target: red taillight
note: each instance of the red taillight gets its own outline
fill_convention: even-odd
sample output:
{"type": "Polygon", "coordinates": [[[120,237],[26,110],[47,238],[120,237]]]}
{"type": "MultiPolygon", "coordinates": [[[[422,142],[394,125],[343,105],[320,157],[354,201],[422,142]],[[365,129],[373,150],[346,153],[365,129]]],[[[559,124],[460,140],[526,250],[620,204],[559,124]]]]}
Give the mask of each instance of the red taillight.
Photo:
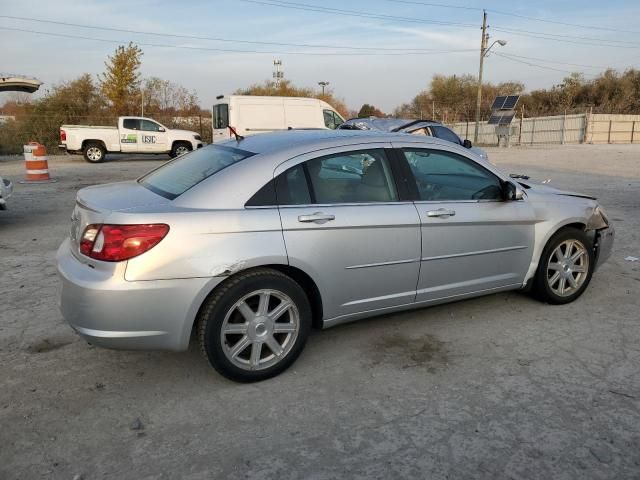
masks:
{"type": "Polygon", "coordinates": [[[66,133],[65,131],[61,129],[60,132],[60,138],[61,142],[66,141],[66,133]]]}
{"type": "Polygon", "coordinates": [[[159,243],[167,234],[169,230],[169,226],[165,224],[112,225],[91,224],[86,227],[80,242],[80,250],[82,254],[98,260],[115,262],[131,259],[149,250],[159,243]]]}

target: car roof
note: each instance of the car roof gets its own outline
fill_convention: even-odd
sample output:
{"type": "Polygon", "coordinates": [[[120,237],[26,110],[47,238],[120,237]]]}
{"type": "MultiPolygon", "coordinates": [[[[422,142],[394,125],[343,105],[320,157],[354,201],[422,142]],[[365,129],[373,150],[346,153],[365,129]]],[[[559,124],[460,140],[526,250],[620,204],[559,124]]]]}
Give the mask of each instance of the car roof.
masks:
{"type": "MultiPolygon", "coordinates": [[[[296,155],[326,148],[359,144],[401,141],[407,141],[407,133],[401,133],[381,131],[345,130],[331,130],[327,129],[309,130],[297,130],[293,129],[288,131],[258,134],[244,137],[240,140],[231,139],[217,144],[263,155],[279,153],[291,155],[296,155]]],[[[433,137],[415,137],[415,140],[427,143],[436,143],[444,145],[452,144],[433,137]]]]}
{"type": "Polygon", "coordinates": [[[349,129],[372,130],[385,131],[389,132],[398,131],[403,131],[405,128],[412,127],[416,129],[432,125],[442,125],[441,123],[433,120],[423,119],[389,118],[383,118],[371,117],[369,118],[353,118],[346,121],[338,128],[343,129],[349,129]]]}
{"type": "Polygon", "coordinates": [[[449,150],[465,154],[464,149],[452,143],[434,137],[409,135],[405,133],[393,133],[377,131],[345,130],[334,130],[294,130],[252,135],[239,140],[233,139],[207,146],[203,150],[210,148],[230,147],[254,154],[223,169],[179,196],[173,203],[178,207],[200,208],[204,205],[219,205],[228,208],[244,208],[245,202],[274,176],[275,169],[281,164],[298,156],[311,153],[321,155],[323,150],[353,146],[357,149],[380,148],[380,144],[391,143],[410,143],[419,146],[437,145],[449,150]]]}

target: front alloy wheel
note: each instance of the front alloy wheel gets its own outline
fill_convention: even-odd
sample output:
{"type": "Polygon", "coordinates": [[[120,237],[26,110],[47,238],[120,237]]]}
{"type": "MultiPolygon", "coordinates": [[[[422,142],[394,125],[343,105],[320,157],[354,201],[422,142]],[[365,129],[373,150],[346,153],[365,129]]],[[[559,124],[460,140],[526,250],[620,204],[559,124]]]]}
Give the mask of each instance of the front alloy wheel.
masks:
{"type": "Polygon", "coordinates": [[[553,236],[546,245],[542,253],[534,281],[534,292],[541,300],[553,304],[563,304],[571,302],[579,297],[587,287],[590,281],[595,263],[592,242],[584,231],[573,228],[565,228],[553,236]]]}
{"type": "Polygon", "coordinates": [[[175,150],[176,155],[177,157],[185,154],[189,152],[190,151],[189,148],[183,145],[179,145],[175,150]]]}
{"type": "Polygon", "coordinates": [[[567,297],[579,290],[587,278],[587,274],[589,270],[589,258],[586,247],[579,241],[570,239],[563,242],[554,249],[549,259],[547,266],[547,282],[552,291],[560,297],[567,297]]]}

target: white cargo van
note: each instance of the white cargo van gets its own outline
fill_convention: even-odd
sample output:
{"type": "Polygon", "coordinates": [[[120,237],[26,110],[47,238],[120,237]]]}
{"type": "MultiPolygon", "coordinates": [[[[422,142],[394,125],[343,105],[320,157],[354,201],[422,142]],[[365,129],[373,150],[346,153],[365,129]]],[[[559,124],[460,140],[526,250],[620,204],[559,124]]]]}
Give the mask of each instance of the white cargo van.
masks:
{"type": "Polygon", "coordinates": [[[307,128],[323,128],[334,129],[345,120],[327,103],[316,98],[230,95],[217,97],[212,109],[213,137],[214,142],[228,139],[232,136],[229,126],[233,127],[239,135],[243,136],[268,132],[286,130],[290,128],[302,129],[307,128]]]}

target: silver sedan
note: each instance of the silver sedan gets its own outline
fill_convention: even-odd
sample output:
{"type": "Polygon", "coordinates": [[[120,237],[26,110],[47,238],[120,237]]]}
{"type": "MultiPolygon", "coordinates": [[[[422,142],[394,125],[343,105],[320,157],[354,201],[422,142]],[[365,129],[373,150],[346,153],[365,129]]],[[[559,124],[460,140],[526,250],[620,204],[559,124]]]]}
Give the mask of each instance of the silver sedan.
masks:
{"type": "Polygon", "coordinates": [[[282,372],[300,355],[312,325],[325,328],[357,319],[509,290],[530,290],[543,301],[552,304],[570,303],[584,292],[595,269],[609,256],[615,234],[602,207],[591,197],[512,179],[460,146],[430,136],[344,131],[294,131],[253,136],[207,147],[180,157],[134,181],[84,188],[78,192],[69,236],[56,254],[62,282],[62,313],[72,328],[91,343],[109,348],[185,350],[194,333],[208,361],[223,375],[238,381],[258,381],[282,372]]]}

